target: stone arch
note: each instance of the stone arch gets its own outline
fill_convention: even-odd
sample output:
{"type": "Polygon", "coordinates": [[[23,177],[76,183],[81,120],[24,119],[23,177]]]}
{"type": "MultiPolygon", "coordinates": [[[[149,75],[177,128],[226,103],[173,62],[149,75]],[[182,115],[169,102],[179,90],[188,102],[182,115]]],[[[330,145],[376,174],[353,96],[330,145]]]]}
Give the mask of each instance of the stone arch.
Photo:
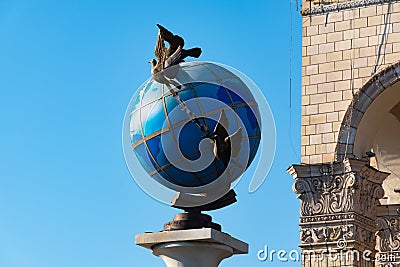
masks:
{"type": "Polygon", "coordinates": [[[368,109],[375,100],[387,89],[391,87],[400,81],[400,61],[389,66],[373,76],[367,83],[363,85],[361,89],[354,95],[352,102],[346,112],[341,124],[339,132],[338,139],[335,151],[335,156],[336,160],[341,161],[345,158],[360,158],[363,156],[355,154],[355,143],[358,129],[363,118],[368,109]]]}
{"type": "Polygon", "coordinates": [[[400,188],[400,77],[400,61],[383,70],[372,77],[355,95],[343,119],[338,138],[336,149],[336,160],[341,161],[347,158],[355,158],[369,160],[370,165],[383,172],[390,173],[383,183],[385,194],[384,198],[380,200],[382,204],[390,204],[399,203],[400,199],[400,195],[394,192],[400,188]],[[374,154],[367,153],[372,151],[374,154]]]}

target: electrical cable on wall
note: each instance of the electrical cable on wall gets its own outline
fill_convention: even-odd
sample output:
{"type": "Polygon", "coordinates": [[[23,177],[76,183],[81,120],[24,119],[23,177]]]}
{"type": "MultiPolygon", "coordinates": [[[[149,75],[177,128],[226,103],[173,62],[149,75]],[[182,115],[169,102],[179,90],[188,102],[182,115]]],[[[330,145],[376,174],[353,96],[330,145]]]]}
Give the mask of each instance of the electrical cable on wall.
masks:
{"type": "MultiPolygon", "coordinates": [[[[377,54],[376,61],[372,75],[374,75],[382,64],[385,64],[386,48],[389,34],[388,25],[390,25],[391,13],[391,6],[392,2],[388,2],[388,9],[386,15],[384,15],[384,32],[383,30],[381,41],[378,48],[377,54]],[[383,56],[382,62],[380,59],[381,59],[382,47],[384,47],[383,56]]],[[[383,10],[383,5],[382,7],[382,12],[383,10]]]]}

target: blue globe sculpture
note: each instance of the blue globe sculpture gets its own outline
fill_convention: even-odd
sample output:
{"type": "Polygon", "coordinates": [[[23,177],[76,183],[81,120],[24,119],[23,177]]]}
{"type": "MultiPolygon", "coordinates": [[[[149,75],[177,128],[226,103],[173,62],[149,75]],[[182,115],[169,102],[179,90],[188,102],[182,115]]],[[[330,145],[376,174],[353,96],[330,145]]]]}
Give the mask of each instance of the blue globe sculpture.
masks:
{"type": "Polygon", "coordinates": [[[216,157],[213,148],[213,143],[190,117],[178,102],[177,98],[172,95],[171,91],[165,84],[161,84],[151,79],[138,89],[133,98],[134,103],[130,115],[130,134],[132,148],[141,165],[151,177],[166,186],[191,187],[198,187],[210,184],[215,181],[232,166],[232,170],[237,166],[242,166],[238,172],[232,171],[228,173],[231,182],[237,179],[252,162],[259,146],[261,135],[260,114],[257,103],[245,82],[231,71],[217,64],[201,62],[180,63],[179,72],[175,80],[183,86],[172,89],[177,92],[179,98],[207,129],[212,134],[223,109],[230,123],[226,130],[231,134],[239,128],[242,128],[241,158],[232,159],[232,165],[225,166],[221,160],[216,157]],[[201,164],[201,168],[197,168],[199,160],[203,153],[207,159],[201,164]]]}

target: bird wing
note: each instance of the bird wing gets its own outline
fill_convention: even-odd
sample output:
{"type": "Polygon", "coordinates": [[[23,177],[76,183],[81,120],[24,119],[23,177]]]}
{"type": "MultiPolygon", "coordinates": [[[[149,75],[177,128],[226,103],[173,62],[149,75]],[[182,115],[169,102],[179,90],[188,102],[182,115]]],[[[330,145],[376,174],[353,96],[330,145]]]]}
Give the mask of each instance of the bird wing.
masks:
{"type": "Polygon", "coordinates": [[[230,142],[231,146],[231,155],[235,157],[239,155],[241,149],[242,137],[242,129],[241,126],[238,130],[231,135],[227,137],[226,137],[224,141],[227,143],[230,142]]]}
{"type": "Polygon", "coordinates": [[[180,45],[181,48],[185,47],[184,46],[184,39],[178,35],[175,35],[171,32],[158,23],[157,25],[160,31],[160,34],[163,40],[167,41],[169,44],[169,46],[166,52],[166,56],[168,57],[172,55],[180,45]]]}
{"type": "Polygon", "coordinates": [[[174,65],[179,64],[181,60],[182,50],[180,46],[178,46],[177,50],[171,55],[168,57],[164,64],[164,68],[167,68],[174,65]]]}
{"type": "Polygon", "coordinates": [[[165,53],[166,49],[165,46],[164,41],[160,33],[159,32],[158,36],[154,53],[158,60],[157,63],[158,61],[156,68],[160,72],[163,68],[165,60],[165,53]]]}
{"type": "Polygon", "coordinates": [[[215,127],[214,131],[214,135],[218,135],[222,140],[226,138],[228,135],[227,128],[228,130],[229,125],[227,117],[224,110],[222,108],[221,113],[219,119],[215,127]]]}

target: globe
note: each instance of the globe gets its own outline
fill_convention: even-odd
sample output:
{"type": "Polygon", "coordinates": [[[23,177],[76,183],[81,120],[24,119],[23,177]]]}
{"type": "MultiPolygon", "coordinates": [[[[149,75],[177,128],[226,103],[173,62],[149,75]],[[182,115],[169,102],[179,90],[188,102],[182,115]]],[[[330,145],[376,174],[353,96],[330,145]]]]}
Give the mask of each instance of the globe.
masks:
{"type": "Polygon", "coordinates": [[[260,143],[261,133],[260,112],[256,101],[249,88],[243,80],[225,67],[209,62],[187,62],[179,64],[179,71],[175,79],[180,86],[169,86],[159,83],[152,78],[137,90],[133,98],[133,104],[130,116],[130,137],[132,148],[141,166],[149,174],[151,178],[168,187],[198,187],[207,185],[219,179],[223,174],[228,175],[230,183],[235,181],[253,161],[260,143]],[[211,138],[221,118],[223,112],[228,121],[223,125],[229,135],[235,134],[241,128],[240,152],[237,156],[232,155],[229,164],[225,164],[215,153],[215,141],[211,138]]]}

